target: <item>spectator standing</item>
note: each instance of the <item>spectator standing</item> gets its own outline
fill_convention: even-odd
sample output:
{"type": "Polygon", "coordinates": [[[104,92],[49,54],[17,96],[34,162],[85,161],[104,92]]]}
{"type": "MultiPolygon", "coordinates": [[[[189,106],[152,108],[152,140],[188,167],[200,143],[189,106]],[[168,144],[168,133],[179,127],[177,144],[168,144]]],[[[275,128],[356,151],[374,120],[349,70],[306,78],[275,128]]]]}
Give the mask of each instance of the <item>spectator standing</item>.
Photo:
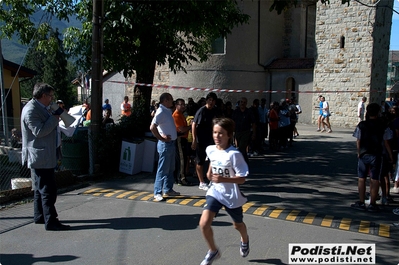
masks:
{"type": "Polygon", "coordinates": [[[102,128],[105,129],[108,127],[106,126],[115,125],[114,121],[111,117],[111,111],[110,109],[106,109],[105,112],[105,114],[102,120],[102,128]]]}
{"type": "MultiPolygon", "coordinates": [[[[191,162],[196,163],[194,162],[195,156],[195,152],[196,151],[191,148],[193,140],[193,138],[191,130],[189,130],[187,140],[187,152],[186,150],[187,155],[187,159],[185,171],[185,175],[187,176],[192,173],[190,173],[189,169],[191,162]]],[[[188,125],[192,127],[192,123],[197,110],[197,106],[195,102],[191,99],[186,106],[186,115],[187,113],[186,121],[188,125]]]]}
{"type": "MultiPolygon", "coordinates": [[[[257,131],[257,134],[256,132],[255,137],[251,137],[251,144],[250,144],[252,155],[253,155],[257,156],[259,153],[261,149],[261,141],[259,132],[257,131]]],[[[259,99],[254,99],[253,102],[252,107],[251,105],[250,109],[253,113],[253,114],[255,121],[255,126],[257,130],[258,128],[259,128],[260,120],[259,108],[260,104],[259,99]]],[[[251,132],[252,134],[255,133],[251,127],[251,132]]]]}
{"type": "Polygon", "coordinates": [[[48,109],[54,98],[54,88],[47,84],[43,83],[38,83],[34,85],[33,94],[33,98],[25,106],[22,111],[21,117],[22,139],[22,163],[27,162],[27,166],[31,169],[31,174],[34,184],[34,222],[37,224],[45,224],[45,229],[51,231],[69,230],[70,226],[62,224],[58,219],[58,215],[55,206],[57,195],[57,190],[54,171],[57,164],[57,157],[56,153],[57,143],[57,129],[59,121],[59,115],[63,113],[64,109],[58,108],[56,112],[52,112],[48,109]]]}
{"type": "Polygon", "coordinates": [[[358,169],[358,186],[359,200],[350,206],[353,208],[360,210],[366,210],[374,212],[379,211],[379,207],[376,204],[379,188],[379,184],[383,149],[382,144],[385,145],[391,161],[392,163],[392,152],[388,141],[392,138],[392,133],[383,121],[378,118],[380,107],[377,103],[370,103],[367,107],[367,119],[359,123],[354,133],[354,137],[356,137],[357,141],[358,169]],[[365,206],[366,179],[369,174],[370,176],[370,203],[368,207],[365,206]]]}
{"type": "Polygon", "coordinates": [[[151,117],[154,117],[156,112],[159,107],[160,104],[159,103],[155,103],[154,108],[154,110],[150,113],[151,117]]]}
{"type": "Polygon", "coordinates": [[[154,100],[151,101],[150,110],[150,115],[151,113],[156,111],[155,107],[156,101],[154,100]]]}
{"type": "Polygon", "coordinates": [[[288,107],[289,111],[290,123],[289,128],[290,126],[289,131],[288,137],[289,139],[289,145],[292,146],[292,144],[294,141],[293,139],[296,125],[297,119],[297,113],[296,115],[297,110],[296,106],[290,100],[290,103],[288,107]]]}
{"type": "Polygon", "coordinates": [[[232,105],[231,101],[227,101],[225,104],[224,114],[223,112],[224,117],[229,118],[233,117],[232,116],[233,111],[232,106],[232,105]]]}
{"type": "Polygon", "coordinates": [[[175,179],[177,184],[187,186],[192,184],[187,180],[185,173],[186,173],[187,149],[188,139],[188,134],[192,127],[188,125],[185,116],[184,118],[184,113],[186,109],[185,101],[180,98],[175,101],[176,110],[173,113],[173,117],[177,132],[178,135],[176,143],[177,150],[176,155],[176,164],[174,174],[175,179]]]}
{"type": "Polygon", "coordinates": [[[296,102],[295,98],[292,98],[292,103],[295,107],[296,109],[295,114],[296,112],[296,119],[294,129],[294,137],[295,137],[299,136],[298,129],[297,131],[296,124],[298,123],[299,119],[299,114],[303,113],[302,112],[300,105],[297,103],[296,102]]]}
{"type": "Polygon", "coordinates": [[[321,130],[321,132],[325,132],[326,131],[325,126],[327,126],[328,130],[327,132],[330,133],[332,132],[331,126],[329,118],[331,116],[329,108],[329,104],[326,100],[325,102],[325,97],[322,97],[321,99],[323,104],[322,111],[322,118],[323,130],[321,130]]]}
{"type": "Polygon", "coordinates": [[[321,95],[320,94],[318,98],[319,102],[319,106],[316,107],[316,109],[319,109],[319,115],[317,120],[317,124],[318,126],[317,131],[320,132],[321,130],[322,121],[323,115],[323,104],[322,100],[323,96],[321,95]]]}
{"type": "Polygon", "coordinates": [[[87,99],[86,99],[82,105],[82,109],[83,109],[82,111],[83,121],[85,121],[87,117],[87,114],[90,109],[90,104],[87,99]]]}
{"type": "Polygon", "coordinates": [[[270,110],[268,114],[268,118],[270,130],[269,137],[269,145],[270,149],[275,150],[278,148],[278,127],[279,117],[278,113],[279,109],[279,104],[276,100],[270,104],[270,110]]]}
{"type": "Polygon", "coordinates": [[[121,105],[121,114],[124,116],[130,116],[131,114],[131,104],[129,103],[129,99],[127,95],[126,97],[125,95],[124,100],[121,105]]]}
{"type": "Polygon", "coordinates": [[[110,110],[110,117],[112,117],[112,107],[109,103],[109,99],[105,99],[104,103],[102,107],[103,113],[103,117],[105,116],[106,112],[106,110],[110,110]]]}
{"type": "Polygon", "coordinates": [[[245,183],[245,178],[248,174],[248,166],[244,160],[242,154],[231,145],[234,129],[234,121],[228,118],[214,119],[213,134],[215,145],[211,145],[206,148],[206,152],[210,162],[207,174],[208,179],[212,182],[212,184],[206,195],[206,205],[202,213],[199,224],[201,231],[209,249],[201,265],[208,265],[221,256],[219,251],[215,243],[211,226],[214,219],[223,206],[233,220],[234,227],[240,234],[240,255],[245,258],[249,253],[249,238],[246,225],[243,221],[243,211],[242,206],[246,203],[247,199],[241,192],[238,185],[245,183]]]}
{"type": "Polygon", "coordinates": [[[361,101],[358,103],[357,114],[359,123],[360,122],[364,120],[364,116],[366,111],[365,104],[366,100],[367,102],[367,97],[362,97],[361,101]]]}
{"type": "Polygon", "coordinates": [[[21,148],[21,143],[20,145],[21,139],[21,138],[17,128],[13,128],[11,131],[11,135],[10,140],[11,147],[16,148],[21,148]]]}
{"type": "Polygon", "coordinates": [[[181,195],[180,193],[173,190],[174,179],[173,175],[175,168],[175,142],[177,138],[177,133],[176,129],[170,108],[173,104],[173,98],[171,94],[167,93],[163,93],[160,97],[160,106],[151,122],[150,129],[154,136],[158,139],[157,150],[159,155],[158,164],[154,186],[154,197],[155,201],[163,201],[162,191],[164,191],[164,195],[171,196],[181,195]]]}
{"type": "Polygon", "coordinates": [[[215,106],[217,98],[216,93],[210,92],[205,99],[205,105],[199,108],[195,115],[194,119],[192,123],[192,134],[193,140],[191,148],[196,151],[196,172],[200,182],[199,189],[206,190],[208,189],[208,185],[204,182],[204,171],[203,169],[206,157],[206,147],[213,144],[212,131],[212,121],[213,119],[222,115],[215,106]]]}
{"type": "Polygon", "coordinates": [[[241,98],[239,108],[235,109],[233,113],[232,118],[235,123],[235,139],[238,149],[243,155],[245,162],[249,165],[249,159],[247,153],[247,149],[251,141],[255,139],[256,135],[256,122],[255,117],[252,111],[246,107],[247,105],[247,98],[241,98]]]}
{"type": "Polygon", "coordinates": [[[279,108],[278,113],[279,118],[278,123],[278,139],[279,137],[278,143],[278,147],[281,148],[286,148],[287,146],[288,140],[290,137],[290,132],[292,136],[292,131],[290,125],[290,113],[286,99],[281,99],[279,108]]]}
{"type": "Polygon", "coordinates": [[[266,99],[264,98],[262,98],[260,102],[260,105],[258,109],[259,114],[259,118],[260,122],[259,125],[258,134],[261,140],[261,144],[263,147],[264,141],[268,136],[269,132],[268,123],[268,117],[269,109],[266,105],[266,99]]]}

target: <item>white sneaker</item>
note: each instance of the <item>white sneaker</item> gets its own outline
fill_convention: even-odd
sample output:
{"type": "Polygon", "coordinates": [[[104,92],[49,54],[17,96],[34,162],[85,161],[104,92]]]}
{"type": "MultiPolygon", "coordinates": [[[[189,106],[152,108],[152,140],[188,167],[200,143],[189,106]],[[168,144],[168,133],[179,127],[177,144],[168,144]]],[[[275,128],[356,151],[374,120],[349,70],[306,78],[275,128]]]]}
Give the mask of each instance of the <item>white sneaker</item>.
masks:
{"type": "Polygon", "coordinates": [[[164,199],[161,194],[155,194],[154,197],[155,201],[162,201],[164,199]]]}
{"type": "Polygon", "coordinates": [[[397,188],[393,187],[392,189],[391,187],[390,193],[393,193],[398,194],[399,192],[399,187],[397,188]]]}
{"type": "Polygon", "coordinates": [[[206,183],[202,182],[201,182],[199,186],[199,189],[206,191],[209,189],[208,185],[206,183]]]}

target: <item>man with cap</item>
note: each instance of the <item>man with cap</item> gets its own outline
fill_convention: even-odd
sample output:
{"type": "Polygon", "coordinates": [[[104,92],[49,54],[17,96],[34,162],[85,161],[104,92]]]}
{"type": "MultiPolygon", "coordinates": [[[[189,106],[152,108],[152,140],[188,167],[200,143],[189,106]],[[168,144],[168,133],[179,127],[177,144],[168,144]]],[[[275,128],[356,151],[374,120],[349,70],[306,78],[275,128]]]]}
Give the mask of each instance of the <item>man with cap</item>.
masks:
{"type": "Polygon", "coordinates": [[[110,111],[110,118],[112,115],[112,108],[110,104],[109,103],[109,99],[105,99],[104,103],[102,107],[103,113],[103,117],[105,117],[105,112],[108,108],[110,111]]]}

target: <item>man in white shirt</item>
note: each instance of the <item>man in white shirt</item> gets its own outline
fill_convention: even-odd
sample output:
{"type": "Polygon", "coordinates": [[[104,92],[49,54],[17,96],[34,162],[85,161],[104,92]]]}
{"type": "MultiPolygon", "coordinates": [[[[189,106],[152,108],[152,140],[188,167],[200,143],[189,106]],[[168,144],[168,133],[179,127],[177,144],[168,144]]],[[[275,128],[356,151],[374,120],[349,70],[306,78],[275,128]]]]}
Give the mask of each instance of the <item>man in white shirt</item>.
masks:
{"type": "Polygon", "coordinates": [[[159,156],[158,165],[154,187],[154,197],[156,201],[163,201],[162,191],[164,191],[164,195],[171,196],[176,196],[181,194],[173,190],[175,162],[175,142],[177,138],[177,132],[172,114],[171,108],[173,104],[173,98],[171,94],[167,93],[163,93],[160,97],[160,104],[150,125],[150,129],[154,136],[158,139],[157,148],[159,156]]]}
{"type": "Polygon", "coordinates": [[[361,103],[360,101],[358,105],[358,109],[357,113],[359,122],[363,121],[364,120],[365,108],[365,103],[367,100],[367,98],[366,97],[362,97],[361,103]]]}

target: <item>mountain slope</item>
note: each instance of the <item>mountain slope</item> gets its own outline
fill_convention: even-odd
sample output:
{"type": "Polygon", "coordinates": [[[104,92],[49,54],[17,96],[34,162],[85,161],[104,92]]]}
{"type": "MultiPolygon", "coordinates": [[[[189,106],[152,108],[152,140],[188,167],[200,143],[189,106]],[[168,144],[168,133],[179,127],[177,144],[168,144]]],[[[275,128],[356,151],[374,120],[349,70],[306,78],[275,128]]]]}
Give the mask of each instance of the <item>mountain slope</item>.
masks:
{"type": "MultiPolygon", "coordinates": [[[[2,47],[2,51],[4,59],[8,60],[17,64],[23,64],[24,57],[28,50],[28,46],[20,44],[17,37],[13,37],[11,40],[7,39],[2,39],[1,41],[2,47]]],[[[58,28],[59,32],[62,33],[64,32],[66,28],[73,26],[81,28],[81,21],[77,20],[75,16],[69,18],[69,22],[65,21],[61,21],[57,19],[52,20],[51,24],[54,29],[58,28]]],[[[32,16],[31,21],[39,22],[43,18],[44,12],[40,10],[32,16]]]]}

